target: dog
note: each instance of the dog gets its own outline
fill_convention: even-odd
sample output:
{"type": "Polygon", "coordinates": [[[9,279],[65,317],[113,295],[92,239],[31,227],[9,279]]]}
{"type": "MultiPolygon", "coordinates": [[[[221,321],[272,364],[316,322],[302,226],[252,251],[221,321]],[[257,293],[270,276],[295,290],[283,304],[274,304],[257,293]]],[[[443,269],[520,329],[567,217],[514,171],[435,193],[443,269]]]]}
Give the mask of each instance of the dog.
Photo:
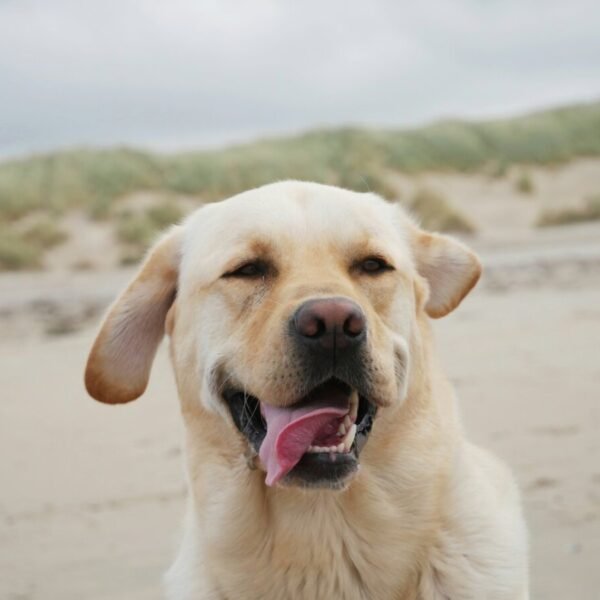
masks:
{"type": "Polygon", "coordinates": [[[430,319],[443,317],[455,309],[480,278],[480,261],[469,248],[449,236],[423,231],[403,209],[370,193],[359,193],[314,183],[290,181],[267,185],[200,208],[164,235],[150,251],[137,275],[108,311],[87,361],[85,383],[91,397],[112,404],[129,402],[144,394],[157,346],[167,333],[185,428],[185,453],[189,495],[184,537],[178,556],[165,578],[168,598],[179,600],[524,600],[528,599],[527,536],[516,485],[508,467],[464,438],[453,391],[434,355],[430,319]]]}

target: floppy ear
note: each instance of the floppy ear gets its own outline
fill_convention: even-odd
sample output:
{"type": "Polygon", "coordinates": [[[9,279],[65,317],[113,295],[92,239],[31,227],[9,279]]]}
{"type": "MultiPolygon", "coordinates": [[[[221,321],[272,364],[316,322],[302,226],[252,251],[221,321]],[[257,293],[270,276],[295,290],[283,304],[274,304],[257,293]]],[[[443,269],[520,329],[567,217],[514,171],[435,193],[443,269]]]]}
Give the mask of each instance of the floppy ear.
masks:
{"type": "Polygon", "coordinates": [[[433,318],[442,317],[454,310],[475,285],[479,279],[482,269],[479,259],[470,249],[459,241],[445,235],[429,233],[419,230],[415,236],[414,251],[417,268],[420,275],[426,279],[429,289],[429,295],[425,307],[426,313],[433,318]]]}
{"type": "Polygon", "coordinates": [[[89,355],[85,375],[85,383],[88,393],[97,400],[112,404],[128,402],[137,398],[145,391],[152,363],[158,346],[164,335],[166,315],[175,298],[180,258],[182,231],[181,227],[174,227],[152,248],[134,279],[109,310],[89,355]]]}

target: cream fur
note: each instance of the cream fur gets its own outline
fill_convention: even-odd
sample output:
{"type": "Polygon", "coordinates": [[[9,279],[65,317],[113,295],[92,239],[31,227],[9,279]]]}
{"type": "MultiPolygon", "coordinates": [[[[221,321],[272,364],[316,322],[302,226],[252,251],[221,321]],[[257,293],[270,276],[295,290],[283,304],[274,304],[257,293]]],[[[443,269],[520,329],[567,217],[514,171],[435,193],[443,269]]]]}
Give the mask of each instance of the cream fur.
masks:
{"type": "Polygon", "coordinates": [[[283,182],[247,192],[219,204],[203,207],[159,243],[132,284],[110,310],[88,362],[88,390],[104,402],[127,402],[143,392],[153,354],[166,322],[185,426],[186,466],[190,494],[182,547],[166,578],[170,600],[330,600],[524,600],[528,599],[526,534],[516,487],[508,468],[464,439],[454,395],[435,358],[428,319],[451,312],[479,279],[480,265],[474,254],[453,239],[423,232],[400,210],[374,196],[309,183],[283,182]],[[372,433],[360,457],[361,469],[342,491],[265,487],[263,468],[248,468],[248,446],[231,421],[214,376],[221,369],[264,402],[285,403],[301,383],[295,380],[281,324],[305,298],[332,294],[350,297],[361,305],[367,317],[376,398],[380,408],[372,433]],[[257,254],[268,255],[277,265],[277,278],[257,284],[221,279],[221,275],[241,260],[257,254]],[[354,259],[380,252],[392,261],[397,271],[376,279],[356,276],[349,267],[354,259]],[[128,365],[122,354],[140,344],[149,345],[133,364],[134,392],[125,385],[128,365]],[[274,374],[288,374],[284,388],[274,374]],[[179,262],[176,282],[171,275],[174,261],[179,262]],[[143,335],[135,328],[146,322],[143,335]],[[173,305],[164,303],[176,293],[173,305]]]}

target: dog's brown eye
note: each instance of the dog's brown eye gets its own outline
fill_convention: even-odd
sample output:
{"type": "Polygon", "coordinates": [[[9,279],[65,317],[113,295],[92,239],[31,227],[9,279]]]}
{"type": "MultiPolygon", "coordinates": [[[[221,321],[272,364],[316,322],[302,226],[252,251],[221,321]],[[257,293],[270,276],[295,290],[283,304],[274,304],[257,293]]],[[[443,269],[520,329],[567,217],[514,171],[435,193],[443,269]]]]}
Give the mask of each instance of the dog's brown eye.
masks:
{"type": "Polygon", "coordinates": [[[246,263],[224,275],[226,277],[249,278],[256,278],[265,276],[268,269],[267,264],[261,261],[255,261],[246,263]]]}
{"type": "Polygon", "coordinates": [[[382,272],[382,271],[393,270],[393,267],[383,259],[378,257],[370,257],[360,262],[359,267],[363,272],[370,274],[376,274],[382,272]]]}

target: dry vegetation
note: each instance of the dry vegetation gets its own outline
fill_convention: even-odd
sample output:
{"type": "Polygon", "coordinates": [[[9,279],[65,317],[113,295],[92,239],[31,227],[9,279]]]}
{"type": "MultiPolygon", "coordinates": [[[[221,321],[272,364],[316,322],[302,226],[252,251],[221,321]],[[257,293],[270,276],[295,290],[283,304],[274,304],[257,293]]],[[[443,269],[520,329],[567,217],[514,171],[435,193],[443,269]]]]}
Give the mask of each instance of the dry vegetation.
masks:
{"type": "Polygon", "coordinates": [[[418,219],[423,227],[429,230],[440,232],[475,233],[475,227],[471,221],[451,204],[450,201],[439,193],[429,189],[424,188],[417,191],[409,201],[403,202],[406,206],[418,219]]]}
{"type": "Polygon", "coordinates": [[[33,269],[41,267],[41,261],[42,253],[40,248],[27,242],[16,232],[4,225],[0,227],[0,270],[12,270],[33,269]]]}
{"type": "MultiPolygon", "coordinates": [[[[125,148],[106,150],[79,149],[0,163],[0,270],[43,267],[45,250],[65,240],[59,225],[62,216],[74,211],[85,213],[90,220],[109,222],[114,228],[115,238],[122,246],[122,262],[136,261],[160,228],[181,218],[181,206],[172,199],[141,212],[128,209],[123,201],[133,193],[147,191],[164,196],[191,195],[206,203],[272,181],[290,178],[318,181],[361,191],[372,190],[391,200],[398,196],[390,181],[393,173],[416,174],[428,171],[482,172],[495,178],[504,177],[514,167],[557,164],[580,156],[600,156],[600,106],[599,102],[537,113],[514,119],[478,123],[447,121],[416,129],[394,131],[351,128],[315,131],[294,137],[266,140],[217,151],[189,152],[173,156],[162,156],[125,148]],[[46,222],[27,234],[23,228],[32,214],[41,215],[46,222]]],[[[408,202],[426,226],[442,230],[470,231],[473,225],[444,199],[424,190],[408,202]]],[[[514,186],[523,194],[535,193],[533,181],[523,169],[514,186]]]]}
{"type": "Polygon", "coordinates": [[[538,219],[537,224],[540,227],[544,227],[561,225],[565,225],[590,221],[600,220],[600,195],[596,195],[584,199],[580,206],[570,207],[560,210],[547,210],[543,211],[538,219]]]}
{"type": "Polygon", "coordinates": [[[183,212],[173,199],[149,207],[143,211],[134,211],[130,209],[121,211],[117,217],[116,228],[116,236],[123,246],[121,257],[121,265],[136,263],[143,255],[145,251],[161,230],[179,221],[183,216],[183,212]]]}
{"type": "Polygon", "coordinates": [[[11,227],[5,224],[0,227],[0,270],[16,270],[40,268],[42,264],[42,257],[44,252],[66,240],[67,235],[53,219],[43,216],[42,217],[11,227]]]}
{"type": "Polygon", "coordinates": [[[522,172],[518,178],[515,183],[515,188],[519,193],[528,195],[534,193],[534,185],[530,175],[526,172],[522,172]]]}

